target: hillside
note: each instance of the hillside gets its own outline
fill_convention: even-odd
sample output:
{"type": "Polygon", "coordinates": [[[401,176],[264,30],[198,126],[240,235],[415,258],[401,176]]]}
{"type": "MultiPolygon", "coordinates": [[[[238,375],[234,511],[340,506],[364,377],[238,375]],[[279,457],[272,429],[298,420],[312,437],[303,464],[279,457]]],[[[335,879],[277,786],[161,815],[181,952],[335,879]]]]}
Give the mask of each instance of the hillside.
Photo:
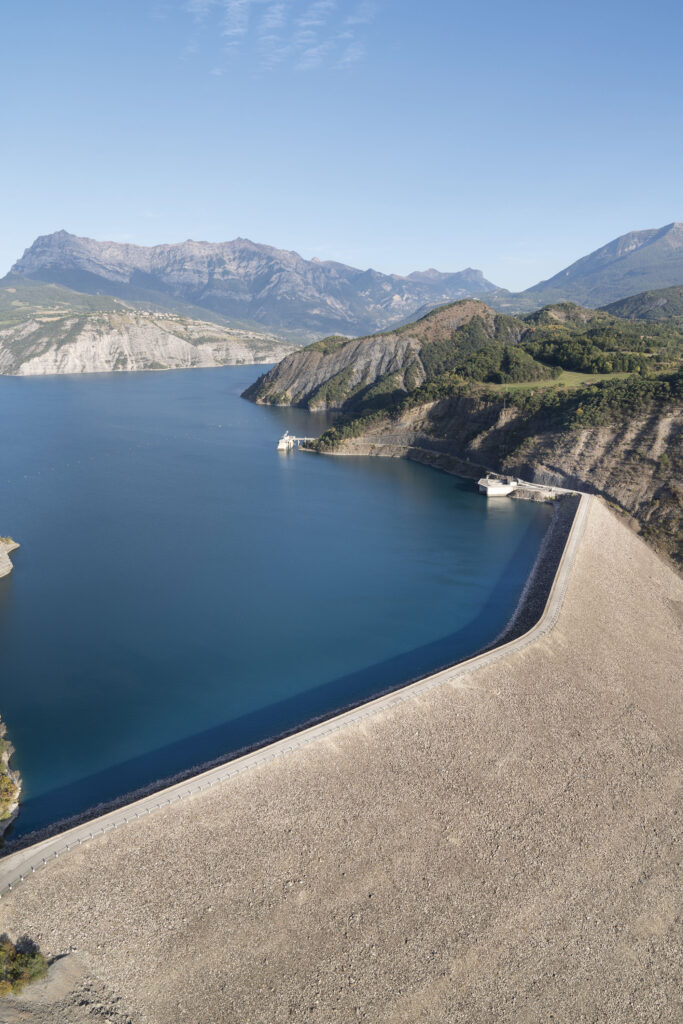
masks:
{"type": "Polygon", "coordinates": [[[419,320],[393,331],[351,340],[341,337],[328,337],[288,356],[247,390],[244,396],[261,403],[301,405],[312,409],[338,409],[356,413],[385,406],[427,383],[436,385],[445,375],[456,374],[462,379],[480,383],[513,384],[552,380],[565,370],[581,373],[631,372],[642,369],[661,370],[677,366],[683,346],[683,329],[674,324],[635,324],[606,313],[567,303],[546,307],[534,313],[515,317],[499,314],[478,300],[465,300],[436,309],[419,320]]]}
{"type": "Polygon", "coordinates": [[[630,232],[617,238],[567,267],[552,277],[518,294],[499,289],[484,297],[489,304],[502,311],[512,312],[529,311],[550,303],[569,301],[592,307],[600,307],[644,291],[683,285],[683,223],[674,222],[661,228],[630,232]]]}
{"type": "Polygon", "coordinates": [[[682,566],[683,504],[683,328],[676,324],[642,324],[563,302],[522,317],[503,316],[477,301],[469,300],[439,309],[401,330],[354,340],[329,338],[287,357],[244,393],[254,401],[342,410],[343,416],[316,443],[318,451],[412,457],[467,475],[477,475],[484,469],[515,474],[525,479],[600,493],[632,517],[652,544],[682,566]]]}
{"type": "Polygon", "coordinates": [[[613,315],[629,319],[646,320],[650,321],[683,318],[683,284],[678,286],[640,293],[606,306],[605,311],[613,315]]]}
{"type": "Polygon", "coordinates": [[[306,340],[332,331],[351,335],[392,326],[426,305],[433,306],[494,288],[477,269],[445,274],[432,269],[403,276],[358,269],[333,261],[306,260],[296,253],[241,239],[220,243],[189,241],[178,244],[147,247],[81,238],[62,231],[39,237],[12,268],[12,275],[68,287],[82,293],[102,294],[184,313],[188,304],[233,320],[267,327],[270,331],[291,332],[306,340]]]}
{"type": "Polygon", "coordinates": [[[75,309],[66,312],[59,304],[56,309],[39,311],[13,322],[0,322],[0,374],[26,375],[201,367],[241,363],[273,362],[291,351],[291,345],[275,337],[185,318],[172,314],[161,314],[123,308],[116,311],[91,312],[75,309]]]}

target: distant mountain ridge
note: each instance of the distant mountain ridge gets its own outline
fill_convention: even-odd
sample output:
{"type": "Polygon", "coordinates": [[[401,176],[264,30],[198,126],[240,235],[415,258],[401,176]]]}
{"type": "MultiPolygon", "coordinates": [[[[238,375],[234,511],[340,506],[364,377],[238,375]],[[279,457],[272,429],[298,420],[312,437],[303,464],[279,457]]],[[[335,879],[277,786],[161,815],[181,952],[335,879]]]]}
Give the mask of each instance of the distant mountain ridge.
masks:
{"type": "Polygon", "coordinates": [[[683,318],[683,285],[643,292],[605,306],[605,311],[613,315],[634,320],[645,320],[650,321],[683,318]]]}
{"type": "Polygon", "coordinates": [[[522,292],[514,293],[500,289],[485,296],[486,303],[506,313],[530,311],[551,303],[569,301],[593,308],[601,307],[644,291],[683,285],[683,223],[673,222],[661,228],[630,232],[617,238],[577,261],[547,280],[541,282],[522,292]]]}
{"type": "Polygon", "coordinates": [[[480,271],[469,268],[455,273],[442,273],[433,269],[404,276],[357,269],[334,261],[306,260],[298,254],[239,238],[222,244],[194,241],[149,247],[83,238],[62,231],[39,237],[15,264],[10,274],[64,286],[79,292],[114,296],[126,301],[145,302],[183,313],[186,303],[222,316],[292,334],[297,332],[305,339],[333,332],[355,335],[392,327],[426,305],[433,306],[495,289],[480,271]]]}

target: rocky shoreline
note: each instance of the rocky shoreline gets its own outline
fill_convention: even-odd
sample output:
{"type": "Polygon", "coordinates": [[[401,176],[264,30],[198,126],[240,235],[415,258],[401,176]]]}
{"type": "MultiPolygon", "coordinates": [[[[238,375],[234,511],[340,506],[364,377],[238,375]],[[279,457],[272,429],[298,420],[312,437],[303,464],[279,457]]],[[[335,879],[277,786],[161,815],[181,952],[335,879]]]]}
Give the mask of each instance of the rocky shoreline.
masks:
{"type": "MultiPolygon", "coordinates": [[[[21,781],[19,773],[10,769],[10,761],[15,748],[6,739],[6,727],[0,718],[0,847],[3,845],[3,835],[16,818],[19,812],[19,798],[21,790],[21,781]]],[[[0,542],[0,577],[8,576],[13,567],[9,554],[21,546],[10,537],[1,537],[0,542]]]]}
{"type": "Polygon", "coordinates": [[[0,578],[10,574],[13,568],[13,564],[8,555],[20,547],[20,545],[10,537],[0,537],[0,578]]]}
{"type": "Polygon", "coordinates": [[[21,791],[21,781],[19,773],[11,769],[10,762],[15,747],[6,739],[6,727],[0,718],[0,791],[1,795],[0,804],[0,848],[3,844],[3,835],[16,818],[19,812],[19,799],[21,791]]]}

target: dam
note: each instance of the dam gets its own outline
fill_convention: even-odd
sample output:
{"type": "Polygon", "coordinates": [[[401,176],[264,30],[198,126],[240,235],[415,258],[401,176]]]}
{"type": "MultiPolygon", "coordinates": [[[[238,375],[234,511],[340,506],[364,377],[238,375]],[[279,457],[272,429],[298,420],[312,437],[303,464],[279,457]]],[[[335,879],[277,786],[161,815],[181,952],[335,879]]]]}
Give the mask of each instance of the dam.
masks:
{"type": "Polygon", "coordinates": [[[0,429],[22,440],[6,452],[2,531],[22,538],[21,569],[0,582],[0,677],[24,681],[2,690],[2,710],[23,782],[22,809],[9,837],[19,838],[100,805],[275,739],[465,658],[494,640],[514,612],[552,517],[552,507],[528,502],[484,502],[472,483],[399,459],[284,457],[274,449],[277,436],[316,437],[329,426],[329,418],[302,410],[254,406],[238,396],[259,368],[231,367],[169,374],[95,375],[86,377],[0,378],[0,429]]]}

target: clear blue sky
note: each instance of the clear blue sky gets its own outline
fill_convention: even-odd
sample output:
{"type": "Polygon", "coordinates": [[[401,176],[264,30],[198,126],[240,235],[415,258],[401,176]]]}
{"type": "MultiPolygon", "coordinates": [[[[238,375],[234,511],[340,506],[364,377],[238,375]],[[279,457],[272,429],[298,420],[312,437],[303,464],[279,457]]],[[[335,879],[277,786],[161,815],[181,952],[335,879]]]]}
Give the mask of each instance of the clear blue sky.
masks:
{"type": "Polygon", "coordinates": [[[393,0],[30,0],[7,0],[0,15],[0,76],[2,111],[0,274],[37,235],[64,228],[77,234],[147,244],[196,238],[217,241],[240,236],[313,255],[399,273],[434,266],[444,271],[479,266],[492,281],[510,288],[526,287],[621,233],[683,219],[683,78],[680,55],[683,15],[680,0],[494,1],[488,3],[393,0]]]}

